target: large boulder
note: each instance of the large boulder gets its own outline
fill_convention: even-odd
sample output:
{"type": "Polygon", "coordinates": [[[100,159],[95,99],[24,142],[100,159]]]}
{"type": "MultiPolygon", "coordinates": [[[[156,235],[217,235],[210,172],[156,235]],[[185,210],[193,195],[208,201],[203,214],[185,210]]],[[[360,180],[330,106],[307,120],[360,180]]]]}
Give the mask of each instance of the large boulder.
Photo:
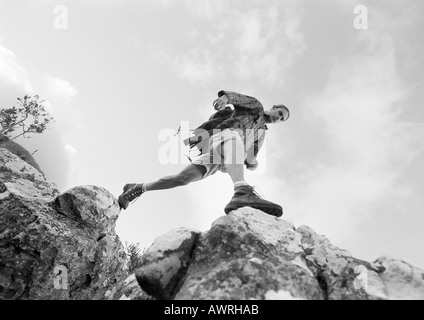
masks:
{"type": "Polygon", "coordinates": [[[175,299],[227,299],[236,300],[288,298],[297,299],[323,299],[324,295],[319,282],[306,265],[305,254],[301,246],[301,235],[297,233],[291,223],[266,214],[261,211],[245,207],[220,218],[213,223],[212,228],[201,236],[193,253],[193,259],[190,264],[185,281],[175,299]]]}
{"type": "Polygon", "coordinates": [[[116,199],[105,189],[93,186],[83,186],[74,188],[62,194],[57,189],[55,185],[46,180],[40,172],[4,148],[0,152],[0,299],[104,299],[107,291],[126,275],[126,262],[124,249],[114,229],[116,220],[119,214],[119,209],[116,199]]]}
{"type": "Polygon", "coordinates": [[[254,299],[327,300],[361,300],[424,299],[424,271],[400,260],[382,257],[372,262],[365,261],[352,257],[350,253],[331,244],[329,240],[306,226],[295,228],[291,223],[246,206],[221,217],[214,222],[211,229],[196,236],[193,230],[182,228],[159,237],[143,258],[144,263],[135,272],[136,278],[142,275],[143,281],[138,281],[142,289],[158,299],[243,300],[254,299]],[[189,245],[181,246],[184,238],[189,245]]]}
{"type": "Polygon", "coordinates": [[[133,274],[128,273],[125,251],[114,229],[120,212],[116,198],[104,188],[95,186],[78,186],[62,193],[33,166],[4,148],[0,148],[0,299],[129,299],[133,300],[166,299],[217,299],[221,300],[274,299],[340,300],[345,299],[359,300],[424,299],[424,271],[404,261],[383,256],[370,263],[351,256],[349,252],[332,245],[330,241],[307,226],[296,227],[291,223],[248,207],[241,208],[217,219],[208,231],[202,232],[187,228],[177,228],[157,238],[141,257],[141,262],[133,274]]]}
{"type": "Polygon", "coordinates": [[[99,240],[105,236],[115,235],[115,230],[116,222],[119,216],[120,210],[117,204],[116,199],[111,193],[104,188],[92,185],[86,186],[78,186],[66,191],[55,198],[53,205],[57,212],[74,221],[78,221],[82,223],[86,226],[97,232],[96,240],[99,240]]]}
{"type": "Polygon", "coordinates": [[[170,231],[156,239],[148,250],[143,255],[139,267],[135,273],[138,282],[145,292],[153,296],[158,299],[172,299],[178,290],[182,280],[185,276],[192,255],[193,249],[200,232],[193,229],[179,228],[170,231]]]}

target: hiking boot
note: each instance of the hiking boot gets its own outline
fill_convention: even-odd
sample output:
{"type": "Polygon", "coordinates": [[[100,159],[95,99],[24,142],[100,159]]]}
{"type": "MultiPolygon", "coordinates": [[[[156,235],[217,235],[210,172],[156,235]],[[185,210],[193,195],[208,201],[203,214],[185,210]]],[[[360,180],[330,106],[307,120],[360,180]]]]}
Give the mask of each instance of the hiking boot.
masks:
{"type": "Polygon", "coordinates": [[[224,210],[226,214],[233,210],[243,207],[248,206],[262,211],[268,214],[278,217],[282,216],[283,212],[282,207],[277,204],[271,202],[263,199],[253,190],[253,187],[247,185],[236,188],[235,193],[233,197],[224,210]]]}
{"type": "Polygon", "coordinates": [[[123,188],[123,193],[118,197],[118,201],[120,209],[127,209],[127,208],[131,202],[135,200],[139,197],[140,197],[143,192],[142,188],[143,184],[129,183],[130,184],[126,184],[123,188]]]}

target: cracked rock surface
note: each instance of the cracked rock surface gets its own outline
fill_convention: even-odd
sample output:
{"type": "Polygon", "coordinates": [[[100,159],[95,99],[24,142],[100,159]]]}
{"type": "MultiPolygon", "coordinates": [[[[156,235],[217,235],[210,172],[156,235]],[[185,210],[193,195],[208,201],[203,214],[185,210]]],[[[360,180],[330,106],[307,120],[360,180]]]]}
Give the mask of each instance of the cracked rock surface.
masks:
{"type": "Polygon", "coordinates": [[[107,291],[125,274],[126,269],[124,248],[115,232],[115,223],[119,213],[119,208],[114,197],[105,189],[93,186],[80,186],[60,194],[55,185],[46,180],[38,170],[4,148],[0,148],[0,300],[17,299],[102,299],[107,291]]]}
{"type": "Polygon", "coordinates": [[[296,227],[291,223],[248,207],[239,209],[217,219],[208,231],[202,232],[188,228],[177,228],[158,237],[142,256],[140,266],[129,275],[124,249],[115,231],[115,225],[120,213],[116,198],[104,188],[95,186],[78,186],[62,193],[35,168],[4,148],[0,148],[0,300],[15,299],[112,299],[116,300],[185,299],[245,300],[250,299],[337,300],[346,299],[357,300],[424,299],[424,271],[404,261],[383,256],[370,263],[351,256],[349,252],[333,245],[330,241],[307,226],[296,227]]]}
{"type": "Polygon", "coordinates": [[[163,235],[148,250],[139,269],[135,273],[137,280],[142,273],[144,281],[138,281],[142,289],[158,299],[240,300],[255,299],[323,300],[377,300],[400,299],[424,299],[424,271],[403,261],[382,256],[373,262],[369,262],[354,258],[348,251],[336,247],[326,238],[306,226],[296,228],[289,222],[266,214],[258,210],[246,207],[221,217],[214,222],[210,230],[196,235],[195,231],[182,228],[163,235]],[[172,281],[173,292],[169,290],[169,285],[172,281]]]}

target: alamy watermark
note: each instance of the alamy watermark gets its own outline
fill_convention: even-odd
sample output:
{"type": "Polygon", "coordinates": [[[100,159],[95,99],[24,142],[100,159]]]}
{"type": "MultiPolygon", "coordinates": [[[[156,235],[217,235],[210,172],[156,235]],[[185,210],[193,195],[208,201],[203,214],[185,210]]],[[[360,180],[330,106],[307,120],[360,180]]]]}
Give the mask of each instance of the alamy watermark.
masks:
{"type": "Polygon", "coordinates": [[[66,266],[62,265],[56,265],[54,269],[54,275],[53,284],[55,289],[62,289],[64,290],[68,289],[68,270],[66,266]]]}
{"type": "Polygon", "coordinates": [[[68,28],[68,10],[66,6],[62,5],[56,5],[53,9],[54,18],[53,23],[53,27],[57,30],[67,30],[68,28]]]}
{"type": "Polygon", "coordinates": [[[222,165],[221,170],[225,172],[225,165],[234,164],[244,164],[249,168],[254,168],[255,174],[263,173],[266,167],[266,148],[265,129],[248,129],[244,130],[244,141],[240,140],[237,130],[224,129],[226,130],[215,129],[208,131],[203,129],[199,129],[190,134],[190,127],[188,121],[182,121],[177,133],[172,129],[164,129],[159,132],[158,137],[158,141],[162,143],[158,151],[158,161],[162,164],[188,164],[197,157],[202,156],[202,163],[207,164],[215,164],[222,165]],[[257,166],[256,152],[257,157],[261,153],[261,164],[257,166]],[[194,149],[189,150],[189,145],[195,145],[194,149]]]}
{"type": "Polygon", "coordinates": [[[367,30],[368,28],[368,9],[366,6],[362,5],[358,5],[354,7],[353,12],[355,16],[353,23],[354,28],[358,30],[367,30]]]}
{"type": "Polygon", "coordinates": [[[361,289],[368,290],[368,270],[365,266],[361,265],[357,265],[354,269],[354,273],[359,275],[354,279],[354,280],[353,284],[355,289],[359,290],[361,289]]]}

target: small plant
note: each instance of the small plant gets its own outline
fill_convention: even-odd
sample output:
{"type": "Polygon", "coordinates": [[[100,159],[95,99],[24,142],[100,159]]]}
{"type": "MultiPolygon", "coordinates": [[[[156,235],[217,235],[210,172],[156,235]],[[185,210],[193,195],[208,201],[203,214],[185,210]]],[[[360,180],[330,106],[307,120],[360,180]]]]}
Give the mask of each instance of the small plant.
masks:
{"type": "Polygon", "coordinates": [[[142,255],[139,243],[129,243],[125,241],[124,246],[126,255],[128,262],[128,267],[130,272],[134,271],[139,265],[141,261],[141,257],[142,255]]]}
{"type": "Polygon", "coordinates": [[[42,133],[47,127],[47,125],[54,119],[46,112],[44,104],[45,101],[40,99],[39,95],[30,96],[26,95],[22,98],[17,98],[19,106],[0,110],[0,135],[4,135],[7,136],[13,140],[21,136],[26,137],[27,134],[34,133],[42,133]],[[11,134],[17,130],[21,132],[12,138],[11,134]]]}

